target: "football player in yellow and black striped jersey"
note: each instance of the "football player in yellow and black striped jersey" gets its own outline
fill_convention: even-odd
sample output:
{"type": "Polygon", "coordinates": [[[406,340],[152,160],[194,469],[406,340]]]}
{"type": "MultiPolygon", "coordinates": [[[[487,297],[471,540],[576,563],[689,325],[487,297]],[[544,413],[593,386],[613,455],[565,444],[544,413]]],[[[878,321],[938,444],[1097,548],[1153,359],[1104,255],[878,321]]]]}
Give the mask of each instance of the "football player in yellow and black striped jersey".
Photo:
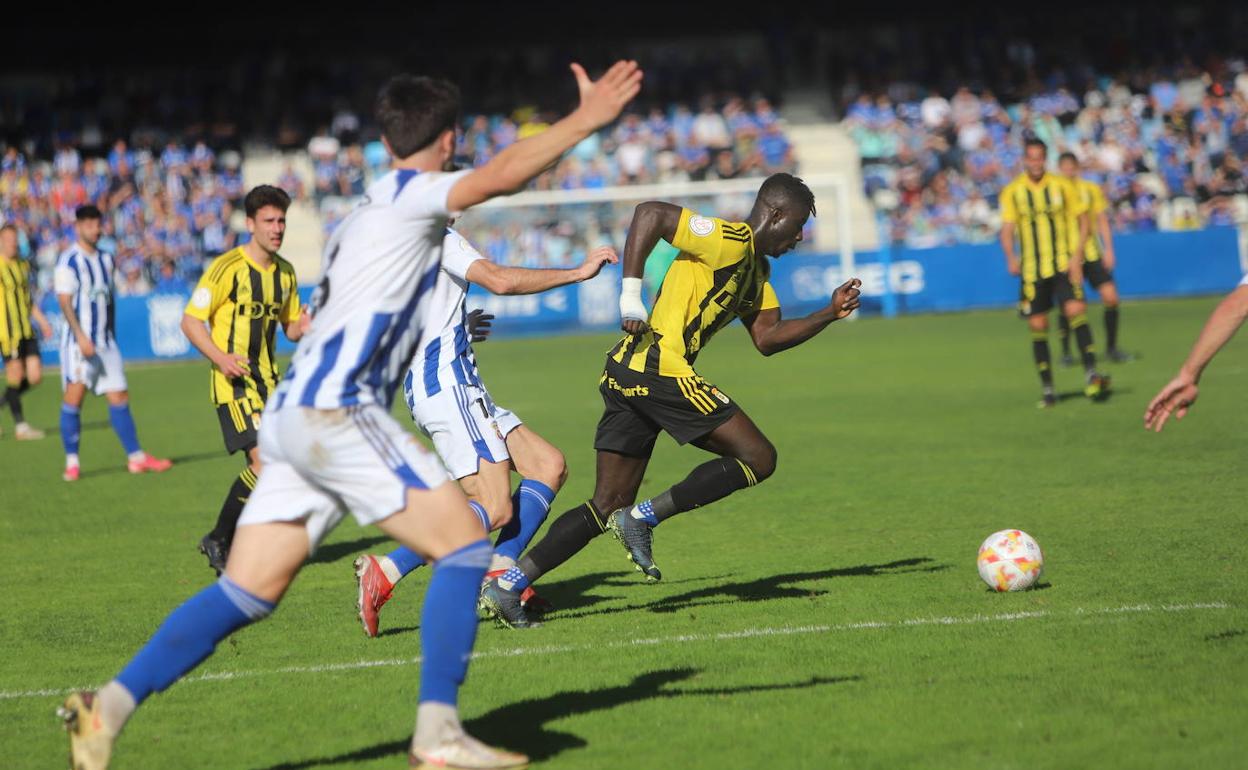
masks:
{"type": "Polygon", "coordinates": [[[802,319],[782,319],[778,301],[768,281],[768,256],[778,257],[795,247],[814,208],[814,196],[801,180],[789,174],[775,174],[763,182],[747,220],[738,223],[701,215],[667,202],[646,202],[636,208],[625,246],[621,311],[626,336],[608,352],[599,388],[605,407],[596,432],[597,468],[594,498],[556,519],[545,538],[516,563],[523,577],[512,590],[520,592],[533,580],[567,560],[601,532],[610,529],[649,581],[661,578],[651,555],[651,529],[666,518],[707,504],[766,479],[775,469],[777,450],[733,400],[694,371],[695,360],[716,333],[740,317],[759,352],[767,356],[800,344],[858,308],[860,281],[852,278],[837,289],[826,307],[802,319]],[[690,443],[718,457],[695,468],[685,479],[658,495],[634,504],[659,432],[666,432],[681,444],[690,443]],[[649,313],[640,296],[644,260],[662,238],[681,251],[664,278],[649,313]]]}
{"type": "MultiPolygon", "coordinates": [[[[1059,172],[1072,184],[1083,218],[1072,220],[1070,231],[1072,252],[1082,246],[1084,279],[1096,289],[1104,309],[1104,321],[1106,336],[1106,355],[1111,361],[1122,362],[1130,360],[1130,356],[1118,349],[1119,297],[1113,274],[1116,258],[1108,213],[1108,204],[1100,185],[1079,176],[1079,161],[1073,153],[1067,152],[1059,157],[1059,172]]],[[[1069,327],[1064,315],[1061,320],[1061,340],[1064,365],[1073,365],[1069,352],[1069,327]]]]}
{"type": "Polygon", "coordinates": [[[306,316],[302,316],[294,268],[277,254],[284,237],[290,197],[279,188],[263,184],[251,190],[244,199],[247,226],[252,238],[245,244],[217,257],[207,266],[185,310],[181,328],[192,343],[212,363],[210,395],[216,407],[228,453],[246,451],[247,466],[233,484],[213,530],[200,541],[200,548],[216,571],[223,570],[237,520],[260,471],[257,440],[261,412],[270,393],[276,388],[279,376],[275,347],[276,328],[280,322],[289,340],[299,340],[307,326],[306,316]]]}
{"type": "Polygon", "coordinates": [[[1042,383],[1043,393],[1040,407],[1053,407],[1057,402],[1052,376],[1048,332],[1048,311],[1056,304],[1069,321],[1081,353],[1085,370],[1085,395],[1097,400],[1108,393],[1108,379],[1097,372],[1091,332],[1088,326],[1082,286],[1082,252],[1078,247],[1078,238],[1072,241],[1070,227],[1078,227],[1085,216],[1070,180],[1045,171],[1047,148],[1043,141],[1033,138],[1025,141],[1023,159],[1024,171],[1000,192],[1000,211],[1003,224],[1000,239],[1009,272],[1021,277],[1020,312],[1027,319],[1032,335],[1033,357],[1042,383]]]}
{"type": "Polygon", "coordinates": [[[19,254],[18,234],[15,225],[5,224],[0,230],[0,356],[4,360],[5,386],[3,400],[7,403],[15,423],[15,438],[19,440],[41,439],[45,434],[25,421],[21,400],[22,394],[40,383],[42,374],[39,344],[33,328],[36,324],[45,339],[52,337],[52,329],[47,319],[32,299],[30,266],[19,254]]]}

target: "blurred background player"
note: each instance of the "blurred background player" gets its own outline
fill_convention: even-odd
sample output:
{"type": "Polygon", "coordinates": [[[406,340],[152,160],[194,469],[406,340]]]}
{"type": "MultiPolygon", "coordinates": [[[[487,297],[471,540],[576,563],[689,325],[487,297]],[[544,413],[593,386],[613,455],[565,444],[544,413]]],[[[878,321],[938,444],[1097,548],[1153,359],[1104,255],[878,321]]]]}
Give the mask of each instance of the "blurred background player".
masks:
{"type": "Polygon", "coordinates": [[[22,394],[42,381],[42,371],[39,345],[31,322],[37,325],[44,339],[50,339],[53,332],[49,322],[32,298],[31,266],[20,256],[16,226],[6,224],[0,228],[0,353],[3,357],[5,370],[5,386],[4,397],[15,423],[15,439],[20,440],[44,439],[44,432],[31,426],[25,419],[22,404],[22,394]]]}
{"type": "MultiPolygon", "coordinates": [[[[499,577],[511,568],[542,525],[567,474],[565,459],[560,451],[521,422],[514,413],[495,404],[481,380],[472,346],[473,334],[464,303],[469,284],[476,284],[497,295],[528,295],[595,278],[605,264],[616,264],[619,258],[611,247],[596,248],[578,267],[567,269],[538,269],[500,266],[485,258],[459,233],[449,229],[443,244],[442,263],[426,320],[427,335],[404,379],[404,393],[414,421],[431,441],[452,476],[458,480],[488,532],[501,526],[487,578],[499,577]],[[513,468],[522,478],[513,495],[510,480],[513,468]]],[[[355,560],[359,615],[367,637],[377,636],[379,610],[391,596],[395,583],[425,562],[414,550],[401,546],[384,556],[363,555],[355,560]]],[[[483,339],[488,332],[488,319],[476,339],[483,339]]]]}
{"type": "Polygon", "coordinates": [[[277,253],[283,242],[290,196],[279,188],[263,184],[249,191],[244,200],[245,222],[252,239],[213,260],[205,270],[186,307],[181,326],[187,338],[212,364],[210,389],[228,453],[245,452],[245,468],[234,481],[222,505],[214,529],[201,539],[198,550],[206,555],[210,566],[220,574],[224,569],[237,521],[254,486],[261,466],[257,445],[261,411],[280,379],[275,352],[276,326],[280,323],[288,339],[296,342],[307,328],[308,320],[301,312],[295,269],[277,253]]]}
{"type": "Polygon", "coordinates": [[[1182,419],[1197,399],[1199,392],[1198,384],[1204,370],[1218,352],[1234,335],[1248,317],[1248,276],[1245,276],[1238,287],[1219,303],[1211,314],[1177,375],[1159,391],[1149,404],[1144,415],[1145,428],[1160,432],[1172,414],[1178,419],[1182,419]]]}
{"type": "Polygon", "coordinates": [[[115,338],[114,311],[115,262],[113,255],[96,248],[101,235],[101,212],[94,204],[77,207],[75,214],[76,243],[59,256],[54,275],[54,286],[65,321],[61,344],[61,361],[64,396],[61,412],[61,434],[66,456],[65,481],[76,481],[79,477],[80,410],[87,390],[105,397],[108,403],[110,422],[127,454],[127,466],[130,473],[163,472],[172,466],[171,460],[155,458],[142,450],[131,411],[120,349],[115,338]]]}
{"type": "Polygon", "coordinates": [[[542,539],[517,565],[489,582],[482,593],[483,606],[503,622],[518,628],[530,624],[519,597],[530,583],[568,559],[609,528],[647,580],[658,581],[662,575],[652,556],[652,530],[669,517],[706,505],[767,479],[776,468],[776,449],[742,409],[693,370],[694,361],[715,333],[740,317],[759,352],[767,356],[801,344],[858,307],[860,282],[855,278],[838,287],[827,307],[803,318],[784,320],[769,275],[768,255],[778,257],[796,246],[815,207],[813,194],[800,179],[783,172],[764,180],[746,222],[732,223],[668,203],[651,201],[637,206],[626,240],[620,309],[625,336],[608,353],[598,389],[605,405],[595,438],[597,462],[594,498],[560,516],[542,539]],[[694,468],[685,479],[658,495],[634,504],[659,432],[718,456],[694,468]],[[640,295],[644,262],[661,238],[681,251],[663,280],[652,311],[647,312],[640,295]]]}
{"type": "MultiPolygon", "coordinates": [[[[1113,276],[1115,254],[1106,198],[1100,185],[1079,175],[1080,169],[1079,161],[1073,153],[1064,151],[1059,158],[1059,171],[1073,186],[1078,205],[1071,207],[1068,232],[1072,253],[1082,247],[1083,261],[1083,278],[1097,291],[1104,309],[1104,325],[1106,337],[1106,356],[1112,361],[1122,363],[1130,360],[1130,356],[1118,349],[1119,310],[1119,296],[1113,276]]],[[[1070,322],[1064,313],[1058,313],[1063,366],[1074,366],[1074,360],[1070,353],[1070,322]]]]}
{"type": "Polygon", "coordinates": [[[1009,273],[1021,277],[1020,313],[1026,318],[1031,331],[1033,356],[1042,384],[1041,407],[1051,407],[1058,403],[1053,383],[1048,333],[1048,311],[1056,305],[1068,319],[1080,351],[1085,372],[1085,395],[1095,400],[1108,394],[1108,379],[1097,372],[1092,335],[1087,323],[1082,281],[1082,257],[1077,248],[1073,249],[1069,230],[1081,215],[1073,185],[1066,179],[1047,172],[1045,166],[1047,147],[1043,141],[1032,138],[1024,143],[1024,171],[1004,188],[1000,196],[1002,227],[1000,238],[1009,273]],[[1021,259],[1016,252],[1016,237],[1021,259]]]}
{"type": "Polygon", "coordinates": [[[422,611],[420,693],[408,764],[420,768],[513,768],[527,765],[528,757],[492,748],[469,736],[460,723],[457,702],[477,633],[476,600],[492,553],[483,525],[439,462],[390,416],[391,405],[422,336],[427,299],[436,282],[447,224],[453,213],[519,189],[592,132],[615,119],[640,89],[642,74],[634,61],[619,61],[595,83],[574,63],[581,102],[577,109],[542,132],[514,143],[480,168],[450,174],[460,107],[459,89],[446,81],[400,75],[382,87],[375,109],[393,169],[369,185],[364,201],[343,220],[326,245],[322,279],[312,302],[313,323],[299,344],[289,371],[268,403],[259,445],[265,468],[241,517],[224,576],[176,609],[122,671],[99,691],[73,692],[59,710],[70,738],[71,763],[75,770],[103,770],[109,764],[115,739],[138,706],[197,666],[231,633],[270,615],[310,554],[349,510],[360,524],[372,524],[434,564],[422,611]]]}

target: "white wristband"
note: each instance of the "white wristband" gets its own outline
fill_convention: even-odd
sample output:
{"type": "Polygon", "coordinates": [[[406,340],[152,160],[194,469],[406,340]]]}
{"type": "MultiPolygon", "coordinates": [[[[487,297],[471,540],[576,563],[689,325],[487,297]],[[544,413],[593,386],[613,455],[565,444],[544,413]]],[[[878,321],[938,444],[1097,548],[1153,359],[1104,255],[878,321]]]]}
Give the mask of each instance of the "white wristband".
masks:
{"type": "Polygon", "coordinates": [[[619,303],[621,318],[626,321],[631,320],[646,321],[648,317],[648,312],[641,298],[642,282],[641,278],[624,277],[619,303]]]}

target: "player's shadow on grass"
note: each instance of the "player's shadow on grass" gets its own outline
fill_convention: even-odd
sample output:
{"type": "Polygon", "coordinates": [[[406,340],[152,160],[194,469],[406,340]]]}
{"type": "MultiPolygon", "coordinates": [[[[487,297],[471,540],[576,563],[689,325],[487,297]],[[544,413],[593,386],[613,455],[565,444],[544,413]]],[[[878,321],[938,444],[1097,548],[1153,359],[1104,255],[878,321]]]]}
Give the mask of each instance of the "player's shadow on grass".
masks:
{"type": "MultiPolygon", "coordinates": [[[[862,680],[861,676],[814,677],[795,682],[727,687],[670,687],[697,675],[699,670],[691,668],[675,668],[638,675],[626,684],[594,690],[567,690],[548,696],[519,701],[497,708],[466,723],[465,727],[471,734],[487,743],[527,753],[534,762],[547,760],[567,750],[586,747],[589,742],[577,735],[550,729],[547,725],[567,717],[614,709],[619,706],[663,699],[694,697],[727,697],[764,692],[801,690],[862,680]]],[[[409,737],[400,740],[379,744],[343,754],[275,765],[263,770],[301,770],[332,765],[346,765],[404,754],[408,751],[409,737]]]]}
{"type": "Polygon", "coordinates": [[[307,562],[311,564],[332,563],[344,558],[359,555],[363,553],[373,546],[391,540],[385,536],[369,536],[350,541],[332,543],[321,546],[307,562]]]}
{"type": "MultiPolygon", "coordinates": [[[[645,610],[661,614],[714,605],[764,601],[789,598],[812,598],[828,592],[799,584],[844,577],[871,577],[910,573],[929,573],[950,569],[948,564],[936,564],[930,557],[914,557],[880,564],[867,564],[850,567],[775,575],[750,581],[722,583],[662,598],[652,602],[580,612],[564,612],[564,605],[556,605],[557,616],[567,618],[645,610]]],[[[632,583],[641,583],[636,578],[632,583]]]]}
{"type": "MultiPolygon", "coordinates": [[[[199,462],[223,458],[223,454],[219,451],[214,451],[176,456],[169,458],[174,464],[171,470],[175,471],[179,466],[199,462]]],[[[125,473],[129,472],[124,462],[113,466],[81,471],[81,478],[86,478],[125,473]]]]}

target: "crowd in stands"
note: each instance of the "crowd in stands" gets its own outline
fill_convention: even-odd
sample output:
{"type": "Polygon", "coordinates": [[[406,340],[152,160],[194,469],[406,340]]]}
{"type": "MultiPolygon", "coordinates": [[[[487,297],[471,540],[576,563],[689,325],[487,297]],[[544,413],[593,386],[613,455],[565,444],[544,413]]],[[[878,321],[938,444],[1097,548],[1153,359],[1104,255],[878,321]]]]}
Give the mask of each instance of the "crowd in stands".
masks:
{"type": "MultiPolygon", "coordinates": [[[[761,176],[796,169],[793,147],[771,102],[760,95],[749,101],[739,96],[728,96],[719,103],[707,96],[695,111],[685,103],[628,114],[615,124],[587,137],[553,168],[537,178],[529,188],[537,190],[568,190],[761,176]]],[[[312,184],[305,187],[292,167],[287,168],[278,183],[297,195],[309,193],[322,212],[326,231],[333,229],[373,177],[384,171],[388,160],[380,141],[346,145],[329,125],[308,143],[313,172],[312,184]]],[[[534,266],[562,266],[580,261],[594,232],[616,230],[614,213],[601,223],[575,222],[565,216],[552,222],[530,220],[528,225],[513,221],[490,228],[483,239],[491,243],[491,255],[507,263],[534,266]]],[[[473,115],[462,121],[455,161],[463,167],[479,167],[513,142],[545,129],[558,115],[523,106],[509,114],[473,115]]],[[[574,216],[578,221],[612,207],[590,207],[574,216]]]]}
{"type": "Polygon", "coordinates": [[[1111,225],[1119,232],[1233,223],[1247,187],[1242,161],[1248,157],[1248,76],[1218,83],[1193,71],[1180,71],[1142,86],[1109,78],[1078,96],[1057,82],[1039,85],[1027,100],[1003,106],[991,92],[959,87],[949,98],[933,92],[895,103],[888,95],[861,95],[848,106],[844,123],[861,152],[866,192],[882,210],[891,212],[892,238],[914,247],[994,240],[998,227],[996,193],[1020,171],[1021,145],[1026,136],[1036,136],[1048,144],[1052,166],[1061,152],[1073,152],[1080,161],[1084,176],[1101,184],[1111,205],[1111,225]]]}
{"type": "Polygon", "coordinates": [[[74,209],[89,202],[104,211],[102,248],[117,255],[119,295],[183,291],[200,273],[204,259],[232,248],[238,236],[230,221],[244,194],[240,155],[230,150],[219,156],[201,140],[189,146],[172,139],[161,146],[149,144],[134,147],[119,139],[104,154],[86,155],[73,144],[58,144],[51,159],[30,160],[14,146],[6,147],[0,160],[0,218],[17,226],[23,254],[33,261],[41,288],[48,288],[57,256],[74,243],[74,209]]]}

